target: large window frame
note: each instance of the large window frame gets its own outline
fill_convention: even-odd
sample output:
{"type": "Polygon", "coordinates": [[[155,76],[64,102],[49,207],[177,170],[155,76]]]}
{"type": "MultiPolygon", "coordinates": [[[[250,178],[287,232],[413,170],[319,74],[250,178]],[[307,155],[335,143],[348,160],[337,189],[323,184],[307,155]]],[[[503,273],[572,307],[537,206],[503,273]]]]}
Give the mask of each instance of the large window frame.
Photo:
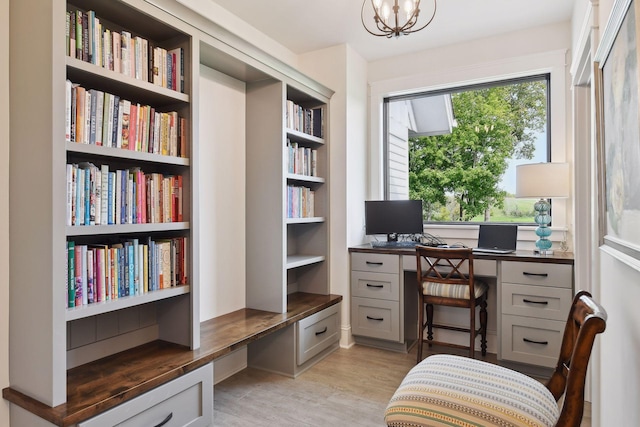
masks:
{"type": "MultiPolygon", "coordinates": [[[[549,102],[553,112],[550,123],[551,135],[551,157],[554,161],[571,163],[573,159],[573,136],[569,118],[571,109],[570,78],[566,49],[554,49],[546,51],[512,56],[496,57],[483,62],[461,65],[456,62],[445,62],[441,64],[432,57],[424,58],[418,56],[412,68],[380,67],[372,70],[369,82],[369,123],[368,178],[365,199],[376,200],[384,198],[382,148],[383,124],[383,99],[387,97],[421,91],[431,91],[439,89],[527,76],[544,73],[550,73],[549,102]]],[[[552,217],[554,237],[561,238],[565,235],[572,242],[570,226],[573,222],[573,203],[570,199],[556,200],[552,217]]],[[[477,237],[478,224],[458,224],[428,225],[425,230],[452,241],[471,241],[477,237]]],[[[534,247],[534,243],[537,238],[534,226],[520,226],[518,236],[519,242],[525,242],[520,248],[534,247]]]]}
{"type": "MultiPolygon", "coordinates": [[[[546,129],[545,133],[546,139],[546,162],[551,162],[551,118],[552,114],[550,90],[551,84],[551,76],[548,72],[512,78],[504,78],[492,81],[446,87],[430,90],[387,96],[383,98],[382,115],[383,126],[382,141],[383,185],[383,198],[387,200],[391,199],[390,170],[390,137],[391,133],[389,121],[391,112],[390,104],[394,102],[412,100],[443,95],[450,95],[463,92],[486,89],[494,87],[512,85],[525,82],[542,81],[546,82],[546,129]]],[[[437,224],[441,225],[478,224],[478,221],[425,221],[425,223],[437,224]]],[[[531,220],[519,222],[522,226],[534,224],[532,217],[531,220]]]]}

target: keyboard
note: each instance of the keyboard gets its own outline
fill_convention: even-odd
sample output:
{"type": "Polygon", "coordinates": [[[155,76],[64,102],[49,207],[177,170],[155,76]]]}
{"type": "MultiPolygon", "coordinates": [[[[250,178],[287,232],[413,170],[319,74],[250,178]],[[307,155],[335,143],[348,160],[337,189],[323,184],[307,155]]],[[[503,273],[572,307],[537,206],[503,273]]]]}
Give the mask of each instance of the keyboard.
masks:
{"type": "Polygon", "coordinates": [[[415,248],[416,245],[421,244],[420,242],[411,241],[407,241],[385,242],[375,241],[371,243],[372,247],[381,248],[415,248]]]}

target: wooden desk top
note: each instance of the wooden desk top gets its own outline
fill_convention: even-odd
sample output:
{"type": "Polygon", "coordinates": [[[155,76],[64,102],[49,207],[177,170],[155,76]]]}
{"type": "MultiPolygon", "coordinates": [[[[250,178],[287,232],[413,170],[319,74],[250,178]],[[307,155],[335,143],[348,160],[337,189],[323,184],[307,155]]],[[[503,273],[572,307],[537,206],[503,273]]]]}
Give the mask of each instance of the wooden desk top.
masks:
{"type": "MultiPolygon", "coordinates": [[[[574,264],[574,260],[573,253],[569,252],[565,252],[555,251],[553,255],[542,255],[536,254],[529,250],[517,250],[516,252],[508,254],[497,254],[474,252],[474,258],[477,260],[516,261],[545,263],[562,264],[574,264]]],[[[415,256],[415,249],[411,248],[394,248],[372,247],[370,243],[348,248],[350,253],[373,253],[399,255],[411,255],[415,256]]]]}
{"type": "Polygon", "coordinates": [[[3,398],[58,426],[70,426],[90,418],[200,367],[245,345],[342,301],[342,296],[296,293],[289,295],[287,313],[276,313],[250,309],[243,309],[202,322],[200,328],[200,348],[193,350],[163,341],[156,341],[68,370],[67,375],[67,403],[52,408],[10,387],[3,389],[3,398]]]}

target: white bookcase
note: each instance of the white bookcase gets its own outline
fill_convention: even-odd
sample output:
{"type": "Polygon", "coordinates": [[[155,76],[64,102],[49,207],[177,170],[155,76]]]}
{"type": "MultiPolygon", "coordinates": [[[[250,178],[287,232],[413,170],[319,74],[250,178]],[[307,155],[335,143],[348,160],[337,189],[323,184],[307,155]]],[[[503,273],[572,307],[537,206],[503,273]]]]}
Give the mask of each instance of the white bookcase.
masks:
{"type": "Polygon", "coordinates": [[[329,294],[328,269],[328,144],[325,138],[304,133],[287,127],[287,100],[308,108],[321,108],[323,117],[327,117],[327,98],[295,88],[282,81],[271,79],[247,84],[247,268],[247,307],[276,312],[287,312],[287,295],[294,292],[329,294]],[[289,153],[288,142],[317,151],[316,176],[289,173],[288,165],[289,153]],[[314,208],[304,216],[291,215],[291,196],[287,190],[292,186],[313,190],[314,208]]]}
{"type": "Polygon", "coordinates": [[[10,230],[10,377],[11,387],[50,406],[64,404],[67,394],[66,380],[68,369],[159,338],[194,349],[199,346],[198,281],[197,272],[198,249],[197,212],[194,197],[197,173],[197,144],[192,144],[193,115],[192,98],[193,43],[192,27],[143,0],[72,0],[11,0],[10,101],[11,112],[10,230]],[[187,284],[67,309],[67,241],[83,244],[110,244],[126,239],[165,239],[175,237],[187,237],[187,284]],[[86,226],[66,225],[66,164],[89,161],[98,166],[105,164],[112,170],[139,167],[145,172],[181,176],[183,181],[183,221],[173,222],[86,226]],[[65,141],[65,83],[67,79],[86,88],[107,92],[163,112],[175,111],[187,120],[186,158],[65,141]],[[79,9],[86,12],[92,9],[104,27],[116,31],[128,31],[166,49],[181,47],[184,53],[184,92],[161,87],[66,55],[65,12],[79,9]]]}

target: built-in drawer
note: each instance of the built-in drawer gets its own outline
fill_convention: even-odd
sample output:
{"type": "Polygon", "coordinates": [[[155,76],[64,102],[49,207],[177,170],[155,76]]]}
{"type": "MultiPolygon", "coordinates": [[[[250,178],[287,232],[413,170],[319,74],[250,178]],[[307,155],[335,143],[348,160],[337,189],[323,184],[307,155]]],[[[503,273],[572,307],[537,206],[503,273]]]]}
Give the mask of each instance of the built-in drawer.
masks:
{"type": "Polygon", "coordinates": [[[339,329],[340,319],[339,304],[336,304],[297,322],[298,347],[297,360],[297,364],[301,365],[335,343],[339,341],[339,329]]]}
{"type": "Polygon", "coordinates": [[[389,273],[399,274],[400,256],[388,254],[368,253],[351,253],[351,270],[370,272],[389,273]]]}
{"type": "Polygon", "coordinates": [[[569,288],[572,289],[572,266],[567,264],[538,263],[533,262],[502,261],[501,279],[502,283],[512,283],[569,288]]]}
{"type": "Polygon", "coordinates": [[[551,287],[524,285],[508,283],[502,283],[502,313],[507,314],[562,321],[566,320],[572,300],[572,289],[551,287]]]}
{"type": "Polygon", "coordinates": [[[558,359],[564,328],[566,322],[551,320],[508,315],[502,315],[502,359],[548,367],[555,367],[558,359]]]}
{"type": "Polygon", "coordinates": [[[351,290],[352,296],[368,298],[372,298],[399,301],[399,274],[385,273],[376,273],[361,271],[352,271],[351,276],[351,290]]]}
{"type": "Polygon", "coordinates": [[[213,425],[213,364],[209,363],[205,366],[181,376],[173,381],[169,382],[86,421],[79,423],[77,427],[111,427],[117,425],[121,427],[133,427],[162,425],[166,427],[201,427],[213,425]]]}
{"type": "Polygon", "coordinates": [[[393,301],[368,298],[351,297],[351,304],[352,330],[353,335],[362,336],[393,341],[399,341],[400,331],[399,301],[393,301]]]}

